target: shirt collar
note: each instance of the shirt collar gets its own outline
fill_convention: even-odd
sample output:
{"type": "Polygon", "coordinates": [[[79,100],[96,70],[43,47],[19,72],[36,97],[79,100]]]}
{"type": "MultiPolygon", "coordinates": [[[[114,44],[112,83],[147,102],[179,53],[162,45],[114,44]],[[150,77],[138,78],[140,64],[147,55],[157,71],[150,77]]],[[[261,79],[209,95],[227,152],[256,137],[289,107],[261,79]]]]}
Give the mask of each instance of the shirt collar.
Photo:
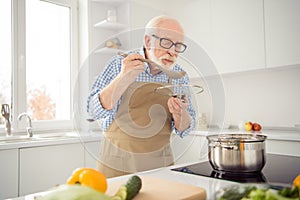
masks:
{"type": "MultiPolygon", "coordinates": [[[[146,49],[144,46],[140,48],[139,53],[141,55],[145,58],[146,58],[146,54],[145,53],[146,49]]],[[[147,63],[145,63],[145,72],[150,75],[151,75],[150,70],[149,64],[147,63]]]]}

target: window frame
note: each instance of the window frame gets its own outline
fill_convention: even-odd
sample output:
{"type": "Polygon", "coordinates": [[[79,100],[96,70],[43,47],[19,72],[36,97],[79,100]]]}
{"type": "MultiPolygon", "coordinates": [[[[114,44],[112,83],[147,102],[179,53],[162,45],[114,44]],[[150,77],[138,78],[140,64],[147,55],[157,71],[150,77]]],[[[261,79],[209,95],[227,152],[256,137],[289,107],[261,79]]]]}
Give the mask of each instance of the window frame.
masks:
{"type": "MultiPolygon", "coordinates": [[[[26,96],[26,0],[12,0],[12,71],[12,88],[13,92],[12,97],[12,106],[11,110],[12,114],[12,127],[14,128],[14,132],[24,132],[24,127],[26,127],[26,120],[18,121],[17,118],[19,114],[27,111],[26,101],[27,103],[26,96]]],[[[72,117],[74,115],[73,110],[73,104],[74,98],[74,94],[78,94],[78,92],[74,91],[78,73],[79,72],[78,61],[78,8],[77,1],[71,0],[41,0],[43,1],[56,4],[62,6],[70,7],[70,25],[71,39],[70,43],[71,55],[71,77],[70,90],[71,94],[70,111],[70,120],[47,120],[33,121],[32,123],[34,131],[69,130],[74,130],[74,125],[72,117]]]]}

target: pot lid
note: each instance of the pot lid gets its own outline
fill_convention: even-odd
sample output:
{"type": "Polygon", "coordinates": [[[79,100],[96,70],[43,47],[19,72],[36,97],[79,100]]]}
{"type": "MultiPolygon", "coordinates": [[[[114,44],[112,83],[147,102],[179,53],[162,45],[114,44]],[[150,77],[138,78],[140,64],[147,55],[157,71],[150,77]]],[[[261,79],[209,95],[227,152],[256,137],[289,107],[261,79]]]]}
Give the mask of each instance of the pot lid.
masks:
{"type": "Polygon", "coordinates": [[[266,140],[267,136],[255,134],[221,134],[219,135],[213,135],[207,136],[207,138],[209,141],[218,142],[229,142],[233,143],[250,142],[262,142],[266,140]]]}
{"type": "Polygon", "coordinates": [[[202,86],[196,85],[187,85],[177,84],[173,84],[171,85],[167,85],[156,88],[155,91],[156,93],[167,96],[180,97],[186,95],[190,95],[199,94],[203,92],[204,90],[202,86]]]}

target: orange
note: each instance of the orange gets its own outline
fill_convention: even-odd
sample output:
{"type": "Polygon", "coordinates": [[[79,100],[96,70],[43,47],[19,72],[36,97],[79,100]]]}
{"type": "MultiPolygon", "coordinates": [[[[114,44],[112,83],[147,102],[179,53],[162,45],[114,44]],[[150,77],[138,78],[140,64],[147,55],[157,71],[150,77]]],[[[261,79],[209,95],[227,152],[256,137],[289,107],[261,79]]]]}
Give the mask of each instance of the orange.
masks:
{"type": "Polygon", "coordinates": [[[77,168],[79,169],[75,169],[72,174],[67,181],[67,184],[71,185],[75,184],[79,184],[85,186],[90,187],[100,192],[105,193],[107,189],[107,180],[105,176],[100,172],[94,169],[90,168],[77,168]]]}
{"type": "Polygon", "coordinates": [[[294,179],[293,184],[293,186],[298,186],[299,190],[300,188],[300,174],[294,179]]]}

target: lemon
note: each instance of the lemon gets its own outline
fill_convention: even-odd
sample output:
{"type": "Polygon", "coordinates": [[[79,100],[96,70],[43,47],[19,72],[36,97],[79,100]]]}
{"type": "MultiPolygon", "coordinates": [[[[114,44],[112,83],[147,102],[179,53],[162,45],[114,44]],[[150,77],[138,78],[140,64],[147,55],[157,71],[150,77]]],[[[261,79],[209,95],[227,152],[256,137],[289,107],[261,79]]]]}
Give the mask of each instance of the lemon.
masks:
{"type": "Polygon", "coordinates": [[[252,129],[252,123],[250,122],[246,122],[245,125],[245,130],[247,131],[251,131],[252,129]]]}

